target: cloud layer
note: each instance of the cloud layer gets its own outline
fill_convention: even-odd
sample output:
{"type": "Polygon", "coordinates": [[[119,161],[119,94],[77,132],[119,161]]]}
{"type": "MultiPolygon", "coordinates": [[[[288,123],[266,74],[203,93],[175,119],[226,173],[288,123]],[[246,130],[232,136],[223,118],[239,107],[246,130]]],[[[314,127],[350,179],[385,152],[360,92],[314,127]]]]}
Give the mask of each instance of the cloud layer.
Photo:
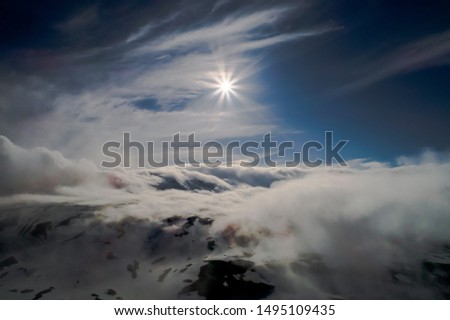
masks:
{"type": "Polygon", "coordinates": [[[46,193],[53,192],[57,186],[76,186],[94,177],[97,173],[96,167],[91,163],[87,161],[72,162],[63,157],[59,152],[53,151],[43,148],[36,148],[31,150],[27,150],[13,144],[10,140],[3,136],[0,136],[0,179],[2,182],[0,186],[0,195],[20,193],[46,193]]]}
{"type": "MultiPolygon", "coordinates": [[[[86,30],[102,28],[102,15],[99,6],[91,6],[53,27],[78,45],[70,50],[50,50],[38,56],[31,55],[20,71],[10,70],[6,65],[4,75],[0,80],[0,91],[3,97],[0,101],[2,133],[28,146],[39,145],[58,150],[70,158],[88,158],[97,162],[101,156],[101,145],[107,141],[120,139],[123,132],[131,132],[135,138],[141,141],[159,141],[178,132],[195,132],[202,139],[221,139],[250,136],[275,129],[280,125],[270,106],[257,99],[261,89],[254,76],[262,69],[267,50],[274,46],[320,35],[332,29],[323,26],[313,27],[307,30],[287,30],[281,26],[291,18],[289,13],[300,8],[282,4],[274,7],[261,6],[260,10],[250,11],[243,8],[228,9],[223,12],[210,12],[201,19],[184,20],[183,16],[176,12],[170,12],[141,25],[138,30],[107,44],[85,48],[91,37],[79,38],[80,33],[87,34],[86,30]],[[217,91],[220,82],[223,77],[231,77],[236,83],[236,94],[231,101],[221,100],[217,91]]],[[[185,10],[186,15],[196,17],[197,13],[185,10]]],[[[168,10],[163,5],[161,10],[168,10]]]]}
{"type": "Polygon", "coordinates": [[[48,294],[48,298],[93,298],[92,294],[106,298],[115,298],[105,293],[110,288],[125,298],[149,298],[208,297],[210,293],[200,290],[204,279],[200,270],[207,268],[221,279],[230,267],[241,271],[241,279],[222,291],[224,297],[231,298],[235,289],[247,281],[250,287],[260,282],[259,290],[245,293],[250,297],[288,298],[441,298],[448,296],[448,253],[450,217],[450,163],[427,156],[421,160],[403,159],[402,165],[391,167],[385,164],[360,162],[356,165],[341,169],[257,168],[163,168],[156,170],[118,170],[99,172],[87,163],[75,163],[54,152],[42,148],[27,150],[16,146],[2,137],[1,166],[8,169],[1,181],[10,181],[2,187],[0,237],[3,247],[0,259],[3,264],[1,297],[29,298],[39,289],[56,288],[48,294]],[[20,290],[33,289],[28,295],[18,295],[20,290]],[[159,290],[148,291],[149,286],[159,290]]]}

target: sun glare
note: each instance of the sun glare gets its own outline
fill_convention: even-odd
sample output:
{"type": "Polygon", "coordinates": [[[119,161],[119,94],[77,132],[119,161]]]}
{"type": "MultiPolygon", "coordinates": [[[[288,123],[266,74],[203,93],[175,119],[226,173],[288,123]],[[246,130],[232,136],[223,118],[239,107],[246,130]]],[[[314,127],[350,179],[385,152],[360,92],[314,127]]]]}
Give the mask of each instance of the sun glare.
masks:
{"type": "Polygon", "coordinates": [[[243,97],[242,92],[245,87],[243,87],[242,81],[245,77],[244,78],[245,73],[242,71],[239,73],[235,72],[236,67],[225,67],[225,63],[218,63],[218,71],[213,71],[209,74],[210,80],[206,85],[211,91],[212,95],[216,97],[218,102],[221,107],[232,107],[241,102],[243,97]]]}
{"type": "Polygon", "coordinates": [[[231,98],[237,94],[235,90],[237,89],[236,82],[236,80],[232,78],[232,74],[220,74],[222,75],[218,76],[217,81],[215,85],[217,95],[218,93],[220,97],[221,98],[219,98],[221,102],[225,102],[230,101],[231,98]]]}
{"type": "Polygon", "coordinates": [[[229,93],[232,89],[232,84],[227,80],[223,80],[220,84],[220,90],[224,93],[229,93]]]}

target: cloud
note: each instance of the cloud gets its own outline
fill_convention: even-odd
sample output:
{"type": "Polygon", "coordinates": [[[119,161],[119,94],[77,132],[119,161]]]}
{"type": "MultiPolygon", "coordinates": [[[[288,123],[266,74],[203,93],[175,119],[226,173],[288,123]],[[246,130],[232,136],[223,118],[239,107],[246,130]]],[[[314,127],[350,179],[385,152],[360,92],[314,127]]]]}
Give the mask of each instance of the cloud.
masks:
{"type": "MultiPolygon", "coordinates": [[[[3,181],[0,209],[7,220],[0,223],[7,232],[2,234],[5,254],[13,256],[26,268],[38,268],[38,274],[54,273],[50,283],[46,277],[35,279],[28,285],[55,286],[55,297],[81,296],[101,290],[104,282],[129,298],[177,298],[185,285],[183,279],[196,279],[200,269],[212,261],[246,261],[254,266],[254,272],[245,272],[243,279],[269,284],[276,289],[268,298],[443,298],[447,291],[441,284],[441,269],[448,265],[445,250],[450,241],[448,230],[450,223],[450,164],[447,158],[429,153],[415,159],[402,159],[400,165],[394,167],[381,163],[355,161],[355,166],[344,168],[305,169],[297,168],[163,168],[151,170],[117,170],[100,172],[83,162],[75,163],[63,158],[59,153],[40,148],[28,150],[20,148],[2,137],[1,158],[3,181]],[[152,293],[144,293],[125,266],[139,262],[138,278],[158,289],[152,293]],[[77,280],[73,276],[75,269],[81,270],[78,276],[89,280],[80,290],[70,289],[77,280]],[[80,247],[85,248],[75,264],[66,253],[80,247]],[[27,231],[22,235],[15,234],[9,225],[20,225],[27,231]],[[93,256],[101,257],[96,268],[89,267],[93,256]],[[183,269],[190,263],[185,274],[174,271],[183,269]],[[16,194],[24,192],[37,192],[46,194],[16,194]],[[167,274],[162,283],[158,280],[163,273],[167,274]]],[[[22,283],[23,273],[10,273],[4,281],[22,283]]]]}
{"type": "MultiPolygon", "coordinates": [[[[224,251],[225,256],[231,252],[238,256],[250,255],[256,263],[288,266],[281,269],[289,280],[284,284],[286,289],[292,286],[300,291],[314,288],[316,296],[329,297],[332,291],[344,297],[368,297],[375,298],[403,296],[402,290],[410,290],[389,283],[389,271],[398,278],[406,272],[405,286],[409,281],[417,284],[414,279],[422,275],[424,257],[449,242],[448,229],[450,222],[449,180],[450,166],[448,162],[442,163],[424,163],[393,168],[378,166],[362,170],[328,171],[317,171],[302,178],[279,182],[255,195],[248,202],[232,207],[229,214],[223,216],[214,223],[213,228],[217,238],[225,239],[223,246],[233,248],[224,251]],[[306,258],[312,254],[320,258],[316,262],[328,269],[322,273],[306,258]]],[[[413,296],[433,296],[424,286],[408,292],[413,296]]],[[[277,297],[286,297],[281,293],[277,297]]],[[[305,297],[311,297],[309,292],[305,297]]]]}
{"type": "Polygon", "coordinates": [[[79,32],[84,32],[88,30],[94,26],[97,23],[99,18],[98,13],[98,6],[94,5],[89,7],[81,12],[72,17],[67,21],[58,25],[57,28],[66,33],[71,34],[79,32]]]}
{"type": "Polygon", "coordinates": [[[404,45],[380,58],[375,58],[374,61],[368,62],[368,66],[365,67],[367,74],[353,83],[343,87],[340,91],[344,92],[368,86],[375,83],[394,76],[408,73],[434,66],[449,64],[450,44],[450,32],[449,30],[440,33],[427,36],[410,43],[404,45]]]}
{"type": "Polygon", "coordinates": [[[275,182],[284,180],[288,180],[305,176],[308,172],[306,170],[298,168],[278,168],[270,169],[261,167],[249,168],[235,166],[237,167],[218,167],[214,168],[206,167],[195,169],[204,173],[218,177],[234,185],[244,184],[255,187],[264,187],[268,188],[275,182]]]}
{"type": "MultiPolygon", "coordinates": [[[[191,30],[184,31],[175,30],[152,39],[133,49],[126,55],[126,59],[146,63],[153,61],[153,67],[120,90],[121,94],[140,96],[151,96],[164,106],[176,105],[185,100],[191,100],[204,95],[205,90],[210,90],[212,81],[225,72],[230,73],[234,80],[238,78],[240,86],[245,86],[245,81],[259,70],[258,62],[263,58],[253,55],[249,55],[250,52],[268,48],[275,45],[308,37],[318,36],[333,29],[320,28],[306,32],[300,32],[280,34],[275,24],[284,18],[289,8],[276,8],[249,14],[232,14],[219,23],[213,23],[191,30]],[[163,61],[159,61],[160,57],[164,57],[163,61]]],[[[250,97],[252,92],[246,92],[250,97]]],[[[241,93],[246,93],[244,88],[241,93]]]]}
{"type": "Polygon", "coordinates": [[[64,158],[59,152],[53,151],[43,148],[37,148],[29,150],[14,145],[10,140],[3,136],[0,136],[0,179],[2,182],[0,186],[0,195],[19,193],[51,193],[59,186],[75,186],[90,179],[97,174],[97,170],[93,164],[87,161],[73,162],[64,158]]]}
{"type": "MultiPolygon", "coordinates": [[[[108,140],[120,140],[123,132],[131,132],[134,139],[142,141],[167,139],[177,132],[195,132],[199,138],[208,140],[250,136],[277,129],[278,125],[272,107],[257,101],[258,93],[262,90],[256,76],[263,66],[264,49],[306,37],[317,36],[326,31],[322,28],[306,32],[298,31],[287,33],[280,28],[279,24],[287,19],[289,10],[284,6],[249,13],[239,8],[223,15],[205,17],[200,24],[186,23],[182,15],[172,12],[166,19],[143,23],[127,39],[94,47],[88,50],[52,51],[47,67],[37,70],[36,83],[44,83],[36,90],[28,85],[19,92],[25,91],[26,95],[7,95],[1,102],[6,125],[2,127],[3,133],[21,144],[38,145],[57,150],[69,158],[84,157],[99,163],[101,156],[101,146],[108,140]],[[230,101],[221,101],[216,93],[217,81],[225,74],[230,74],[237,82],[237,95],[230,101]],[[152,101],[155,107],[147,109],[137,106],[140,101],[152,101]],[[39,98],[30,102],[35,91],[39,91],[39,98]]],[[[75,16],[64,25],[68,28],[83,28],[101,15],[96,7],[90,7],[75,16]]],[[[14,92],[18,90],[8,87],[7,91],[14,92]]]]}
{"type": "Polygon", "coordinates": [[[230,17],[219,23],[210,25],[193,30],[176,33],[168,36],[164,36],[136,51],[141,54],[156,51],[179,50],[186,47],[198,46],[202,44],[208,44],[221,43],[225,45],[229,42],[234,42],[249,37],[249,33],[253,32],[257,29],[274,23],[281,18],[286,11],[286,8],[278,8],[254,13],[237,17],[230,17]]]}

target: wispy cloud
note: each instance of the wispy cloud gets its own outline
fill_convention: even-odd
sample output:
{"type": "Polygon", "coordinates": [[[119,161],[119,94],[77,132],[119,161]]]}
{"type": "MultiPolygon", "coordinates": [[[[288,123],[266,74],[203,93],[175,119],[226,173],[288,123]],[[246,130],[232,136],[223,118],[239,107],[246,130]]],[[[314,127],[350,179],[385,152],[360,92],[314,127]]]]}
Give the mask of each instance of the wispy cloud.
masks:
{"type": "Polygon", "coordinates": [[[181,49],[187,47],[197,46],[201,44],[226,43],[230,41],[236,41],[251,36],[251,32],[260,27],[272,24],[283,16],[286,11],[283,7],[250,14],[227,18],[223,21],[219,23],[213,24],[196,29],[182,32],[175,32],[169,35],[165,35],[143,47],[138,50],[138,53],[142,53],[167,50],[181,49]]]}
{"type": "MultiPolygon", "coordinates": [[[[102,144],[107,140],[120,139],[122,132],[131,132],[134,138],[144,141],[167,138],[177,132],[195,132],[199,138],[220,139],[235,137],[251,136],[276,129],[278,125],[277,120],[269,106],[256,101],[256,95],[260,89],[256,75],[264,66],[264,49],[308,37],[318,36],[330,30],[322,27],[305,31],[297,30],[287,33],[279,29],[279,25],[293,8],[278,7],[249,13],[239,10],[227,14],[219,20],[206,18],[201,25],[195,24],[181,28],[176,22],[181,16],[176,12],[165,19],[146,24],[114,46],[99,47],[87,54],[80,52],[59,57],[62,61],[69,60],[73,66],[70,72],[75,80],[79,78],[80,88],[74,91],[70,82],[71,92],[62,91],[48,103],[50,111],[43,117],[37,117],[30,121],[11,126],[8,134],[20,140],[25,138],[28,144],[36,143],[58,149],[71,156],[83,156],[99,159],[102,144]],[[236,98],[225,103],[214,93],[217,82],[224,74],[237,81],[236,98]],[[157,107],[147,108],[135,107],[139,101],[151,101],[157,107]]],[[[92,21],[92,8],[67,22],[70,27],[75,20],[77,26],[92,21]]],[[[52,75],[62,84],[68,79],[56,69],[52,75]]]]}
{"type": "Polygon", "coordinates": [[[369,62],[361,69],[366,71],[365,75],[353,82],[341,88],[340,92],[346,92],[365,87],[388,78],[398,75],[412,72],[434,66],[446,64],[450,64],[450,31],[447,31],[422,38],[407,44],[380,58],[376,58],[369,62]]]}

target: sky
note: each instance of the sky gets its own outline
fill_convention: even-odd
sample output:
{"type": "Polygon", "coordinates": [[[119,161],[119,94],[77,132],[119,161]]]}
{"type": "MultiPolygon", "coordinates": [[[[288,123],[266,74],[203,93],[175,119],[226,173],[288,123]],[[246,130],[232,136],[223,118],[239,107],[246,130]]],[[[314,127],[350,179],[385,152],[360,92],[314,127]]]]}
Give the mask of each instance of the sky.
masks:
{"type": "Polygon", "coordinates": [[[324,131],[334,131],[337,139],[351,140],[343,152],[347,159],[361,158],[390,162],[403,155],[416,155],[428,149],[446,153],[449,148],[450,92],[446,89],[450,71],[450,26],[448,22],[449,3],[445,1],[365,1],[267,1],[249,2],[227,1],[133,1],[80,1],[68,4],[57,1],[30,2],[4,1],[0,8],[0,133],[23,147],[41,146],[60,151],[69,158],[87,158],[98,163],[101,156],[101,145],[107,140],[118,140],[123,132],[131,132],[133,138],[142,141],[166,139],[178,132],[194,132],[203,141],[215,139],[223,140],[259,137],[270,131],[279,139],[292,140],[301,143],[310,139],[323,141],[324,131]],[[225,76],[234,81],[236,94],[229,99],[221,99],[215,94],[218,78],[225,76]]]}

